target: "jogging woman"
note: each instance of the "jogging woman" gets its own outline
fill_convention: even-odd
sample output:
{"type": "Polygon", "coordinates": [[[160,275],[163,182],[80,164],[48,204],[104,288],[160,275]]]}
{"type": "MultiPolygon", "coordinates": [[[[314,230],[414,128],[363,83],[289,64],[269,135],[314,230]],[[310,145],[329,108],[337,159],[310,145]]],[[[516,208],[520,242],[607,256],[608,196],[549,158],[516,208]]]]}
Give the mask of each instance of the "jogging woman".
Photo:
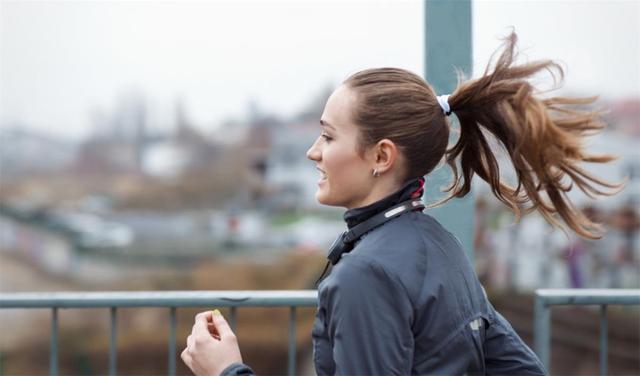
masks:
{"type": "MultiPolygon", "coordinates": [[[[580,167],[581,162],[607,163],[613,157],[589,155],[582,147],[583,137],[602,128],[598,113],[567,107],[592,103],[595,98],[537,97],[536,89],[527,80],[540,71],[558,72],[562,80],[562,67],[549,59],[516,65],[516,34],[510,34],[492,70],[491,62],[481,78],[460,83],[452,94],[438,96],[422,78],[403,69],[387,68],[363,70],[348,78],[328,99],[320,121],[321,134],[306,154],[320,172],[316,199],[322,204],[347,208],[344,217],[349,231],[340,236],[330,251],[331,272],[318,286],[318,307],[312,333],[315,368],[318,374],[381,375],[430,374],[492,374],[547,375],[545,367],[504,318],[490,304],[459,241],[423,210],[421,198],[425,179],[444,158],[454,172],[448,198],[466,196],[475,174],[489,184],[495,196],[518,215],[536,210],[551,224],[567,227],[582,237],[598,238],[602,230],[572,205],[565,193],[576,187],[591,196],[612,194],[618,186],[599,179],[580,167]],[[499,144],[516,171],[515,187],[501,180],[494,148],[499,144]],[[455,145],[448,150],[451,113],[457,115],[461,132],[455,145]],[[490,144],[488,134],[499,142],[490,144]]],[[[242,360],[236,337],[218,311],[199,313],[181,357],[196,375],[234,375],[254,373],[242,360]]]]}

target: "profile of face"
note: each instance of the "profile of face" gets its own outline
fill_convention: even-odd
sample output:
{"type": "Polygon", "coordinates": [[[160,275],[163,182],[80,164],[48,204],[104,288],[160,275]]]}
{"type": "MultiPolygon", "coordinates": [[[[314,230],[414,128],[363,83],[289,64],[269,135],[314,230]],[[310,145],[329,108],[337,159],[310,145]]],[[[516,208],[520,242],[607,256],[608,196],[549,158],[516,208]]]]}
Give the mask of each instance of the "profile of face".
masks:
{"type": "Polygon", "coordinates": [[[316,195],[316,199],[320,204],[344,207],[348,209],[363,206],[369,203],[373,185],[372,166],[373,157],[368,149],[361,157],[357,150],[359,130],[352,120],[352,112],[357,98],[355,92],[347,86],[342,85],[332,93],[327,102],[320,120],[321,134],[307,152],[307,158],[316,162],[316,167],[320,174],[316,195]]]}

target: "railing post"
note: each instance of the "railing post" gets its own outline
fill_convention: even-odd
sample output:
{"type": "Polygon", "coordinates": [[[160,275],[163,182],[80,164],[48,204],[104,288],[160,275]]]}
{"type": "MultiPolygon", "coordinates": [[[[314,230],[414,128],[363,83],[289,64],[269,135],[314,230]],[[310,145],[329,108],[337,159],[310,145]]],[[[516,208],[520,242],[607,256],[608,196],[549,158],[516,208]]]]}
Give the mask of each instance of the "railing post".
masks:
{"type": "Polygon", "coordinates": [[[177,307],[170,307],[170,330],[169,337],[168,360],[168,374],[171,376],[175,376],[176,372],[176,355],[177,357],[176,348],[176,341],[177,311],[177,307]]]}
{"type": "Polygon", "coordinates": [[[290,309],[289,332],[289,339],[288,362],[288,373],[290,376],[294,376],[296,371],[296,307],[291,305],[290,309]]]}
{"type": "Polygon", "coordinates": [[[52,307],[51,337],[50,344],[50,376],[57,376],[58,372],[58,317],[58,307],[52,307]]]}
{"type": "Polygon", "coordinates": [[[236,331],[237,321],[237,310],[236,306],[232,306],[230,309],[230,326],[233,332],[234,331],[235,332],[236,331]]]}
{"type": "Polygon", "coordinates": [[[607,304],[601,305],[600,316],[600,374],[604,376],[607,374],[608,340],[607,304]]]}
{"type": "Polygon", "coordinates": [[[109,376],[115,376],[117,372],[117,352],[116,348],[117,342],[117,307],[111,307],[110,312],[110,332],[109,355],[109,376]]]}
{"type": "Polygon", "coordinates": [[[550,349],[550,308],[546,305],[546,301],[545,297],[536,292],[535,298],[534,317],[534,345],[535,351],[548,372],[550,369],[550,361],[549,357],[550,349]]]}

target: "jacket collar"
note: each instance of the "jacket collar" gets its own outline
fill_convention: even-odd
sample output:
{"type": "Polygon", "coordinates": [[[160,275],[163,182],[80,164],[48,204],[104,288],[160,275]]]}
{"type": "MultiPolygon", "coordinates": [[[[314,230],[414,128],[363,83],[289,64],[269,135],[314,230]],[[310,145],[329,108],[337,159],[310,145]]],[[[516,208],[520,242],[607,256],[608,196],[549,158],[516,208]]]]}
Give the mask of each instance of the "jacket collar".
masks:
{"type": "Polygon", "coordinates": [[[409,180],[398,190],[382,199],[366,206],[350,209],[345,212],[343,217],[349,229],[363,222],[377,214],[393,206],[409,199],[422,197],[424,190],[424,177],[409,180]]]}

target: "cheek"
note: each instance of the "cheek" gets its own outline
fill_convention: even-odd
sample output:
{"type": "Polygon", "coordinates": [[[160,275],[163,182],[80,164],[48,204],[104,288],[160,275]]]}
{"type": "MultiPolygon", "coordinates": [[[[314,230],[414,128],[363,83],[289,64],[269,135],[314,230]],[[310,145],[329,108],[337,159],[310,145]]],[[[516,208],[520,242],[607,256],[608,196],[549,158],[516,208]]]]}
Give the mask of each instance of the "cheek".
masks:
{"type": "Polygon", "coordinates": [[[341,175],[345,175],[346,171],[352,169],[357,162],[357,157],[352,151],[345,147],[336,147],[331,150],[327,152],[325,158],[324,158],[327,169],[330,170],[331,175],[336,177],[341,175]]]}
{"type": "Polygon", "coordinates": [[[342,148],[327,156],[325,163],[327,168],[327,173],[329,184],[332,190],[338,189],[341,191],[347,192],[357,188],[358,184],[366,173],[366,164],[358,156],[355,151],[349,148],[342,148]]]}

